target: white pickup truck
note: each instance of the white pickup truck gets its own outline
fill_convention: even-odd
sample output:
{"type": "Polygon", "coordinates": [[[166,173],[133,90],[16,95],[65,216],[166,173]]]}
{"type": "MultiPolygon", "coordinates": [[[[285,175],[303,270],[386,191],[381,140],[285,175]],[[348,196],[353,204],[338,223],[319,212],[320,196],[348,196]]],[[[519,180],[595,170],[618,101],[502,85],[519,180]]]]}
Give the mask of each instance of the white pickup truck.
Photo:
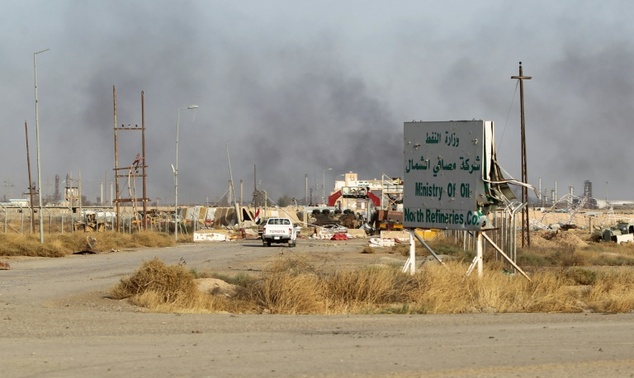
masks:
{"type": "Polygon", "coordinates": [[[264,226],[262,234],[263,246],[271,246],[272,243],[288,243],[289,247],[296,246],[297,232],[290,218],[269,218],[264,226]]]}

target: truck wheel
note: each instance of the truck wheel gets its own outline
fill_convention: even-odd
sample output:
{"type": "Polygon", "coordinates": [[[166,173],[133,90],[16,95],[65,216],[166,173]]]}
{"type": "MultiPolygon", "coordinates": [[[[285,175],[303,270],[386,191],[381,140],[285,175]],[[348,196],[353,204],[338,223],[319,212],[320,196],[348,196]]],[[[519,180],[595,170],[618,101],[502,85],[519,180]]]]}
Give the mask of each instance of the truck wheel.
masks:
{"type": "Polygon", "coordinates": [[[269,247],[271,246],[271,241],[269,240],[266,241],[266,246],[269,247]]]}

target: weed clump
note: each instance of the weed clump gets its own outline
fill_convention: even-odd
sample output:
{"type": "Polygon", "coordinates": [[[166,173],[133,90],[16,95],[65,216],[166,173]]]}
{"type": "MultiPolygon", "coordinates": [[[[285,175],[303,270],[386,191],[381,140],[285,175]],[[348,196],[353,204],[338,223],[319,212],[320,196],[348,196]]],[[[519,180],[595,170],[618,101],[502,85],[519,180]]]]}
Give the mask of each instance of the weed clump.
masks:
{"type": "Polygon", "coordinates": [[[145,295],[149,295],[158,304],[168,304],[179,303],[185,305],[192,302],[192,300],[198,293],[193,274],[181,265],[167,266],[161,261],[156,259],[146,262],[133,274],[129,277],[121,280],[119,284],[112,290],[111,294],[114,299],[132,298],[137,301],[145,295]]]}

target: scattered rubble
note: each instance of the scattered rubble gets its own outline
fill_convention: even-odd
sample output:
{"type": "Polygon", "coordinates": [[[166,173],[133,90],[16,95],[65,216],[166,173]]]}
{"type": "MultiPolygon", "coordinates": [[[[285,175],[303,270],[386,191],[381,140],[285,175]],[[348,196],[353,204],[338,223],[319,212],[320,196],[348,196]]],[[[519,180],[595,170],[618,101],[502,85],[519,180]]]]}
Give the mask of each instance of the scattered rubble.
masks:
{"type": "Polygon", "coordinates": [[[232,239],[226,233],[222,232],[215,232],[208,230],[203,230],[199,231],[195,231],[193,234],[193,242],[210,241],[229,241],[232,239]]]}
{"type": "Polygon", "coordinates": [[[396,245],[397,244],[395,240],[396,239],[382,238],[371,238],[369,242],[369,246],[372,247],[392,247],[396,245]]]}
{"type": "Polygon", "coordinates": [[[336,233],[329,239],[332,240],[349,240],[350,238],[348,237],[346,233],[336,233]]]}

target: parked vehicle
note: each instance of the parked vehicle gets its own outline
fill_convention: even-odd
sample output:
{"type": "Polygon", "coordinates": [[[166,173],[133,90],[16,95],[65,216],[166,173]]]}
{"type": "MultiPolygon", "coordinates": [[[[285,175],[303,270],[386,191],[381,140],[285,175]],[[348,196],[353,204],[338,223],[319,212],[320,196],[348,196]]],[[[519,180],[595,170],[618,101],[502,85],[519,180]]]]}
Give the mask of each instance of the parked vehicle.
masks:
{"type": "Polygon", "coordinates": [[[290,218],[269,218],[264,225],[262,236],[263,245],[267,246],[271,246],[272,243],[288,243],[289,247],[292,247],[296,245],[297,231],[290,218]]]}

